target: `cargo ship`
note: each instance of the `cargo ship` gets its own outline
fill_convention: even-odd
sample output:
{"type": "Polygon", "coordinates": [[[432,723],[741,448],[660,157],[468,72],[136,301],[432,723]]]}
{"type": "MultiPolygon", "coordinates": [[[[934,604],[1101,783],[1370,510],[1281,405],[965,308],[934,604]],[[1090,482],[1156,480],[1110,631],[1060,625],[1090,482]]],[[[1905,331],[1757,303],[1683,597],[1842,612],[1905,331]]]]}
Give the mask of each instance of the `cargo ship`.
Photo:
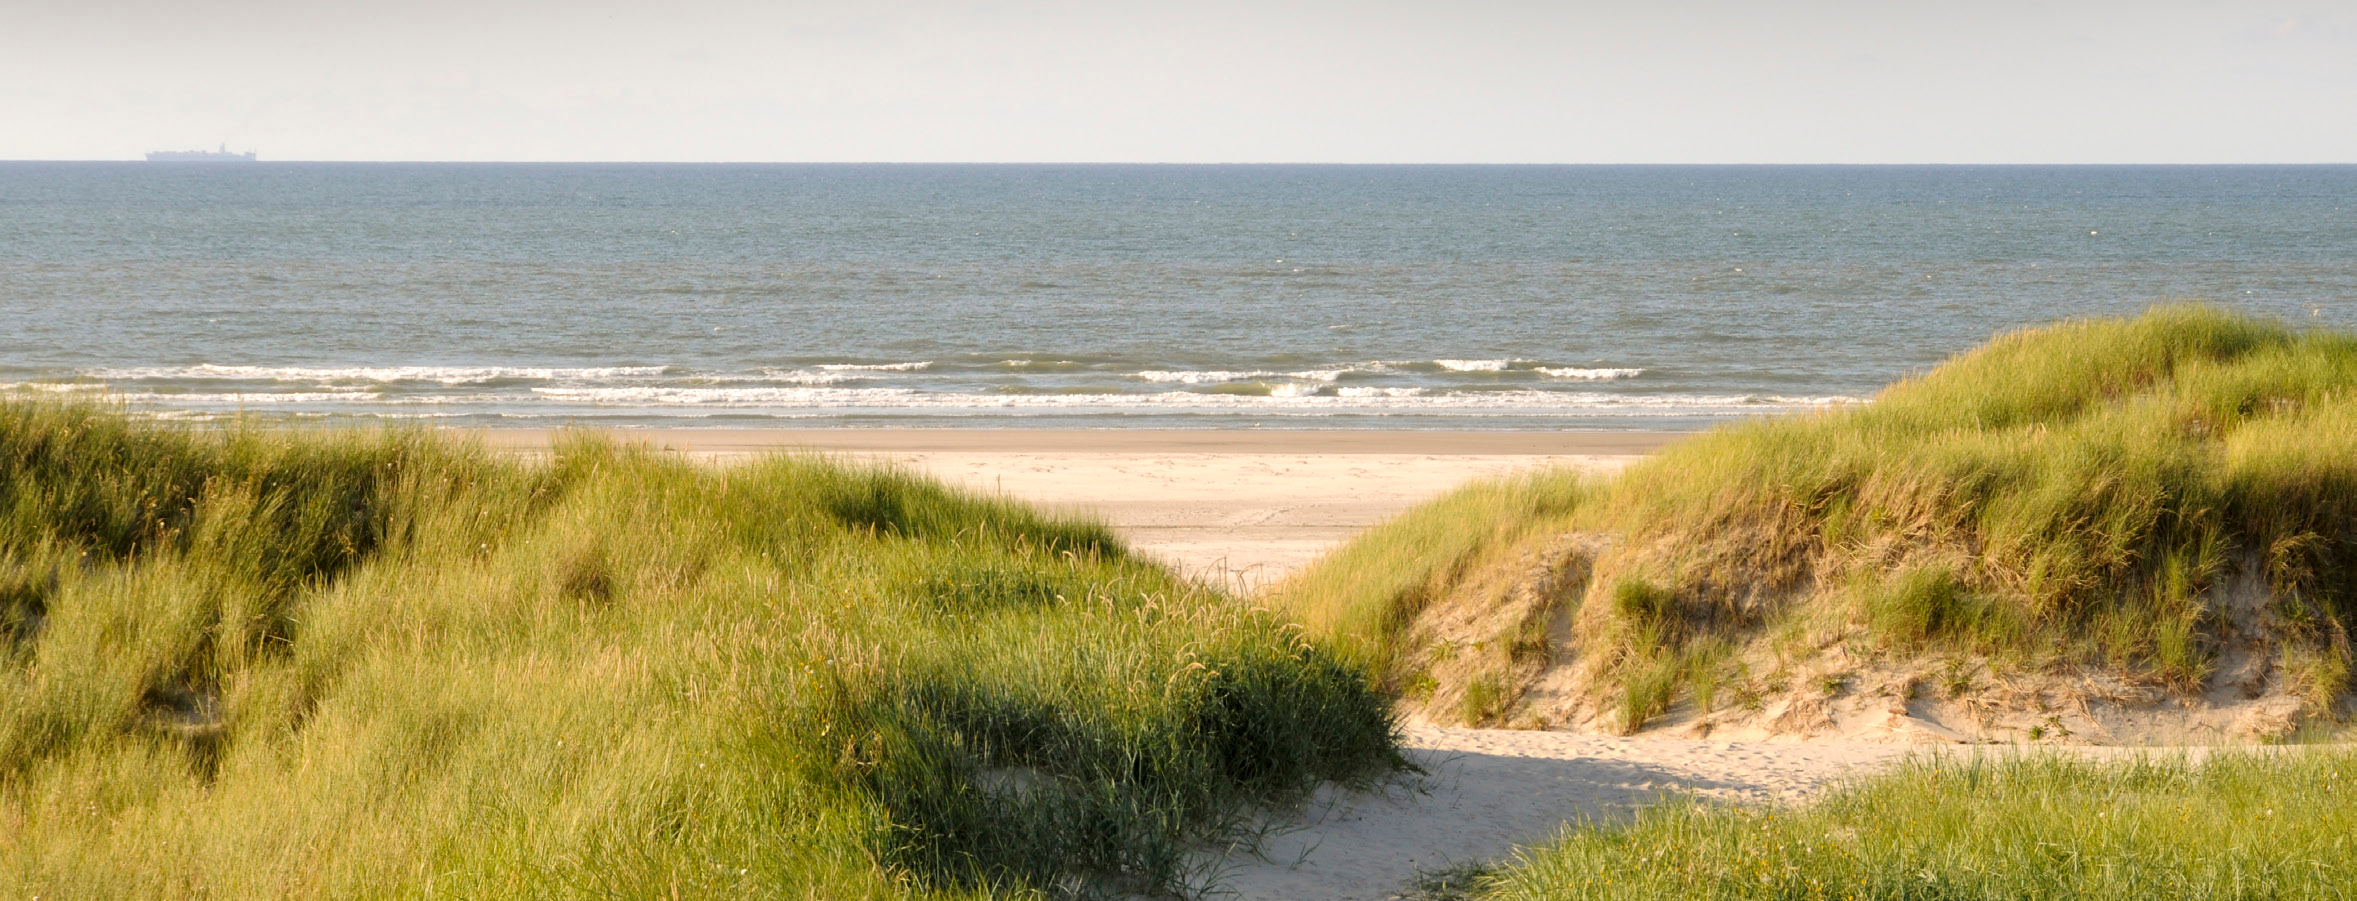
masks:
{"type": "Polygon", "coordinates": [[[216,151],[195,150],[183,151],[158,151],[148,152],[145,156],[147,161],[154,162],[254,162],[257,154],[253,151],[234,153],[227,151],[225,143],[216,151]]]}

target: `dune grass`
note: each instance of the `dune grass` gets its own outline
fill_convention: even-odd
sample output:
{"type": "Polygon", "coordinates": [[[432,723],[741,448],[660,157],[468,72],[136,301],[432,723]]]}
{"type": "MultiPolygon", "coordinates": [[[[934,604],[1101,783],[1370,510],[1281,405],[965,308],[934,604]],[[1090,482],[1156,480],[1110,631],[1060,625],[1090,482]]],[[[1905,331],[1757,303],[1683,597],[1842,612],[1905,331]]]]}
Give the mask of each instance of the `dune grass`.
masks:
{"type": "Polygon", "coordinates": [[[1863,901],[2167,901],[2171,899],[2349,899],[2357,891],[2357,754],[2339,750],[2265,755],[2225,754],[2190,766],[2181,756],[2107,764],[2066,757],[1920,759],[1799,808],[1751,808],[1678,801],[1642,810],[1631,825],[1577,827],[1490,875],[1475,896],[1507,901],[1547,899],[1853,899],[1863,901]]]}
{"type": "Polygon", "coordinates": [[[1967,659],[2021,672],[2083,665],[2191,693],[2215,673],[2221,647],[2238,642],[2268,651],[2273,682],[2301,695],[2310,716],[2331,716],[2352,682],[2348,625],[2357,619],[2357,335],[2286,327],[2196,306],[2176,306],[2131,319],[2082,320],[2010,334],[1886,390],[1868,404],[1721,428],[1675,445],[1605,484],[1558,475],[1476,487],[1381,526],[1281,587],[1272,597],[1324,637],[1357,643],[1395,690],[1430,670],[1430,653],[1409,625],[1439,598],[1474,604],[1467,587],[1567,532],[1594,536],[1603,549],[1580,562],[1589,577],[1562,588],[1577,625],[1551,654],[1580,661],[1591,697],[1632,731],[1682,698],[1707,708],[1720,687],[1756,695],[1765,680],[1739,662],[1770,642],[1778,659],[1845,642],[1866,657],[1967,659]]]}
{"type": "Polygon", "coordinates": [[[581,437],[534,464],[419,432],[186,432],[83,406],[13,401],[0,406],[0,886],[39,897],[1013,897],[1173,891],[1186,885],[1188,844],[1227,827],[1246,805],[1281,801],[1323,780],[1367,779],[1399,765],[1389,710],[1364,673],[1277,617],[1130,559],[1101,526],[1042,518],[1016,504],[955,493],[913,476],[799,458],[708,468],[581,437]]]}
{"type": "Polygon", "coordinates": [[[1314,562],[1304,573],[1280,585],[1271,597],[1321,639],[1371,671],[1381,672],[1408,653],[1405,643],[1413,618],[1476,573],[1510,564],[1509,553],[1577,526],[1573,515],[1590,492],[1581,475],[1567,470],[1535,472],[1471,483],[1374,527],[1314,562]]]}

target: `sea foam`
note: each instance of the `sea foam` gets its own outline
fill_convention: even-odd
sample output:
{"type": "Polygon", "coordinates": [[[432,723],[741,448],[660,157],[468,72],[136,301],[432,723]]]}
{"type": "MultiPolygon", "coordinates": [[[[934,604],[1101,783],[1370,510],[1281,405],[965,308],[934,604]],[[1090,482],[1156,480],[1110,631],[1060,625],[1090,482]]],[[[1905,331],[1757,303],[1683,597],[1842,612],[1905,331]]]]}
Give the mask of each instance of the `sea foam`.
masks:
{"type": "Polygon", "coordinates": [[[933,366],[932,361],[914,361],[908,362],[877,364],[820,364],[817,369],[833,372],[862,371],[891,372],[923,371],[933,366]]]}
{"type": "Polygon", "coordinates": [[[1581,380],[1613,380],[1635,378],[1645,371],[1640,368],[1588,368],[1566,367],[1536,367],[1534,371],[1558,378],[1581,380]]]}

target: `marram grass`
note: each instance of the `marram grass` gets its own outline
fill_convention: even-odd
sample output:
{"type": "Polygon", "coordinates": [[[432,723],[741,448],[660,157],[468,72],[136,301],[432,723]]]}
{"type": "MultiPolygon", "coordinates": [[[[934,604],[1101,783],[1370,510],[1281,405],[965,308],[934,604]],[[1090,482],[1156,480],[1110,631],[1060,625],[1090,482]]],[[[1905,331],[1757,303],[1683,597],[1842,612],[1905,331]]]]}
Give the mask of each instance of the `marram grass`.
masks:
{"type": "Polygon", "coordinates": [[[2357,898],[2357,753],[2339,750],[2267,754],[2224,754],[2192,766],[2181,758],[2150,758],[2109,764],[2059,756],[2000,759],[1947,758],[1916,761],[1798,808],[1734,807],[1680,800],[1643,810],[1630,825],[1577,827],[1491,874],[1477,896],[1503,901],[1652,899],[1914,901],[2205,901],[2216,898],[2315,901],[2357,898]]]}
{"type": "Polygon", "coordinates": [[[23,897],[607,897],[956,898],[1170,891],[1191,881],[1184,851],[1253,804],[1280,801],[1323,780],[1372,778],[1399,764],[1389,711],[1364,674],[1276,617],[1129,559],[1107,531],[894,473],[796,457],[717,469],[585,439],[562,444],[548,463],[522,463],[420,432],[187,432],[83,406],[9,401],[0,414],[0,892],[23,897]]]}
{"type": "MultiPolygon", "coordinates": [[[[1483,588],[1564,535],[1587,535],[1600,550],[1577,558],[1581,576],[1509,629],[1569,622],[1545,656],[1580,663],[1591,702],[1633,731],[1680,699],[1706,707],[1717,689],[1757,695],[1765,674],[1738,665],[1772,645],[1778,660],[1837,642],[1868,658],[1985,661],[1999,670],[2040,671],[2090,666],[2190,694],[2216,671],[2221,647],[2239,641],[2273,656],[2269,671],[2316,716],[2332,716],[2351,684],[2350,626],[2357,621],[2357,334],[2285,326],[2187,305],[2158,308],[2138,318],[2075,321],[2004,335],[1856,406],[1721,428],[1675,445],[1607,482],[1550,474],[1470,487],[1370,531],[1280,587],[1272,601],[1386,675],[1394,690],[1415,684],[1433,661],[1411,624],[1432,603],[1490,604],[1483,588]]],[[[1504,632],[1479,642],[1496,653],[1518,644],[1504,632]]]]}

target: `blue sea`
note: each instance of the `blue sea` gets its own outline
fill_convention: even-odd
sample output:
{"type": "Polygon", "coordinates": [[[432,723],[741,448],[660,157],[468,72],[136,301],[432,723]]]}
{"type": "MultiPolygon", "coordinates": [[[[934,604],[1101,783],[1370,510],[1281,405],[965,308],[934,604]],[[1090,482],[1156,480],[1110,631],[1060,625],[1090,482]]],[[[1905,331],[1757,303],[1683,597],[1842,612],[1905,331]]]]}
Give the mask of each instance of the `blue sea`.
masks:
{"type": "Polygon", "coordinates": [[[0,163],[0,385],[17,392],[107,399],[153,417],[427,422],[478,426],[836,426],[1529,429],[1680,429],[1853,402],[2007,329],[2192,299],[2306,325],[2357,326],[2357,167],[1777,167],[261,164],[0,163]]]}

